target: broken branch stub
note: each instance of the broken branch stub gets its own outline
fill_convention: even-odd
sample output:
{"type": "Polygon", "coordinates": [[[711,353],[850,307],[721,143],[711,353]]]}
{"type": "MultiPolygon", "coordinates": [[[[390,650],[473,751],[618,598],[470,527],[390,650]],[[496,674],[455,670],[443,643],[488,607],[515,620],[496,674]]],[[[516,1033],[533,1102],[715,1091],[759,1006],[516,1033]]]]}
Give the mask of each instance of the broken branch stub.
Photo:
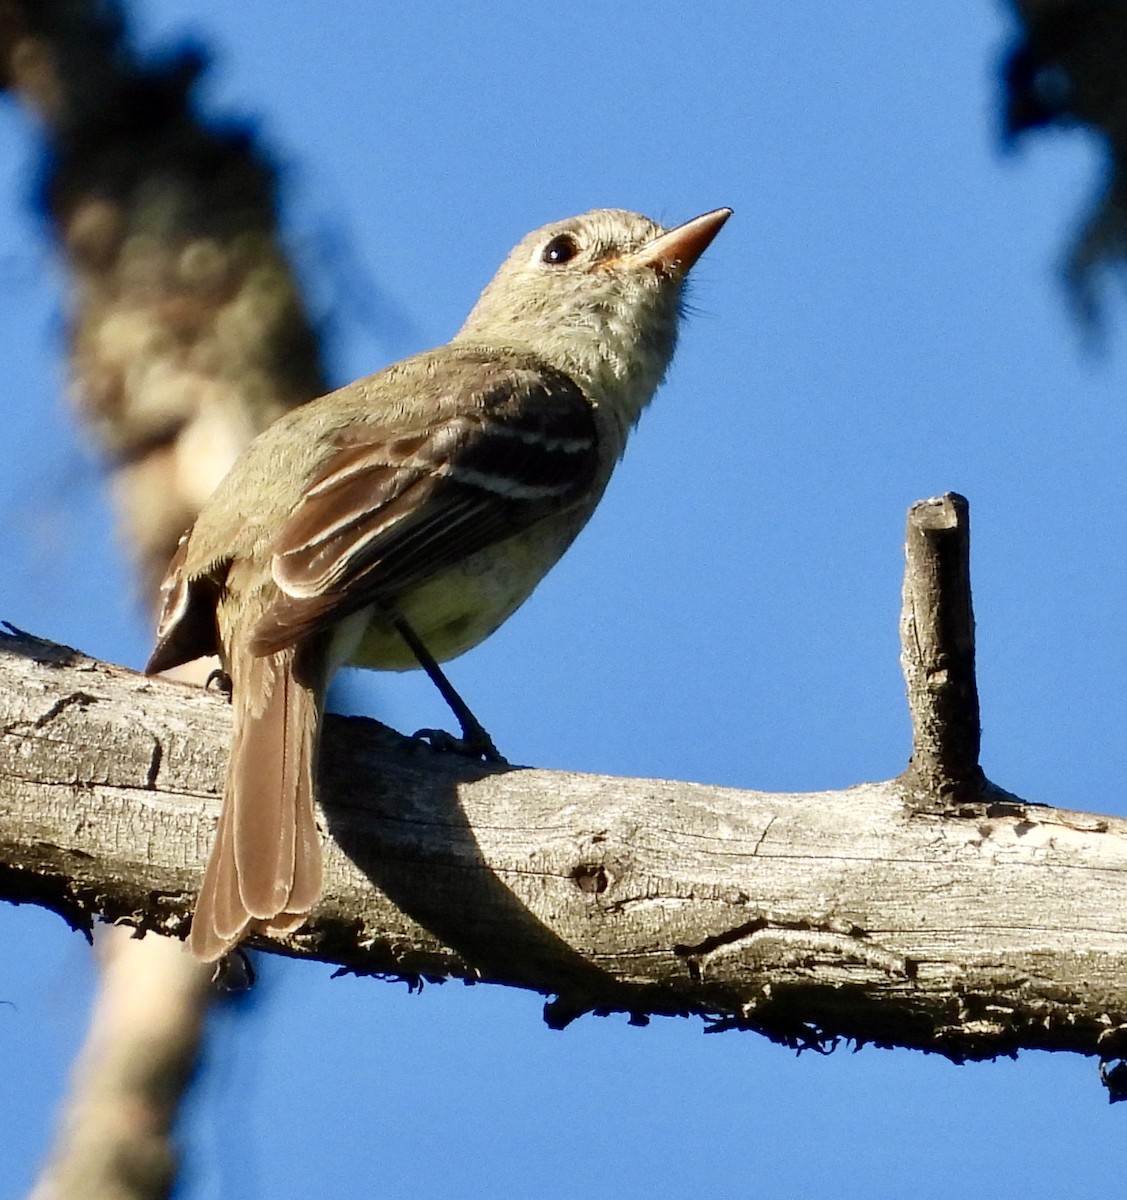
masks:
{"type": "Polygon", "coordinates": [[[906,559],[901,620],[901,658],[913,728],[913,754],[903,777],[907,795],[924,808],[981,797],[987,784],[979,763],[981,725],[975,670],[975,635],[969,571],[969,505],[962,495],[951,493],[912,504],[907,518],[906,559]]]}

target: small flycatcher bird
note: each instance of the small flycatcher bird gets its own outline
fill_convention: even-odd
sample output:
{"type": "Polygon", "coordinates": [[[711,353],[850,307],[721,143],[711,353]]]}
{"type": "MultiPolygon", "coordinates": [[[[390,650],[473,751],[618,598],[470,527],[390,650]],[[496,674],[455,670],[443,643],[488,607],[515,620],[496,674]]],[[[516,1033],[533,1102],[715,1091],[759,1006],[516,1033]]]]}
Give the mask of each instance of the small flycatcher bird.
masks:
{"type": "MultiPolygon", "coordinates": [[[[145,670],[150,674],[217,653],[231,687],[234,721],[222,812],[192,923],[189,947],[202,960],[216,960],[250,932],[287,933],[302,925],[321,892],[321,847],[313,809],[318,732],[328,680],[345,663],[385,670],[424,668],[443,686],[436,663],[454,658],[486,638],[523,602],[589,519],[625,446],[628,433],[662,381],[674,351],[686,275],[732,213],[723,207],[669,230],[639,214],[601,209],[538,229],[515,246],[449,345],[415,356],[293,410],[265,430],[243,453],[178,545],[165,579],[157,646],[145,670]]],[[[489,738],[448,684],[443,687],[464,735],[447,742],[488,759],[500,760],[489,738]]]]}

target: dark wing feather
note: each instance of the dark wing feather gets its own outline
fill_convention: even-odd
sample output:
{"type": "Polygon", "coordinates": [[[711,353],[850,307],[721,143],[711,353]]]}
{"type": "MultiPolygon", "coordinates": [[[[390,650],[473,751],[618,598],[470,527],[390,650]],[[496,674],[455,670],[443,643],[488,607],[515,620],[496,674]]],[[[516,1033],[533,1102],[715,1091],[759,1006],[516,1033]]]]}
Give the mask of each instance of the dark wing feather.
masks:
{"type": "Polygon", "coordinates": [[[546,370],[508,372],[476,403],[422,430],[391,435],[377,426],[354,426],[313,481],[274,543],[272,569],[280,594],[255,628],[251,649],[256,654],[272,653],[377,601],[391,603],[404,591],[490,545],[506,539],[586,495],[598,466],[597,437],[591,406],[577,385],[564,375],[546,370]]]}
{"type": "MultiPolygon", "coordinates": [[[[202,657],[220,654],[215,619],[215,608],[222,584],[213,575],[189,578],[184,570],[190,533],[184,533],[170,562],[160,588],[161,610],[158,622],[157,643],[145,668],[145,673],[151,675],[202,657]]],[[[225,573],[226,565],[222,564],[220,573],[225,573]]]]}

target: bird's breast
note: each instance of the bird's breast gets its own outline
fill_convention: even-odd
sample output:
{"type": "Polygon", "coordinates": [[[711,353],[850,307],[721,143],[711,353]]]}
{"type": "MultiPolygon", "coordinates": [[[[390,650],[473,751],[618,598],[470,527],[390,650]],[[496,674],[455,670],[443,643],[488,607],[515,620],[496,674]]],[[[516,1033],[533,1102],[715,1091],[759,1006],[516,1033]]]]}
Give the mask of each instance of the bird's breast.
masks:
{"type": "MultiPolygon", "coordinates": [[[[496,630],[527,598],[576,535],[584,520],[572,518],[554,523],[554,529],[540,524],[533,530],[488,547],[400,594],[393,602],[396,612],[412,627],[437,662],[449,661],[475,646],[496,630]]],[[[352,658],[351,665],[381,670],[408,670],[418,668],[418,662],[396,631],[373,611],[352,658]]]]}

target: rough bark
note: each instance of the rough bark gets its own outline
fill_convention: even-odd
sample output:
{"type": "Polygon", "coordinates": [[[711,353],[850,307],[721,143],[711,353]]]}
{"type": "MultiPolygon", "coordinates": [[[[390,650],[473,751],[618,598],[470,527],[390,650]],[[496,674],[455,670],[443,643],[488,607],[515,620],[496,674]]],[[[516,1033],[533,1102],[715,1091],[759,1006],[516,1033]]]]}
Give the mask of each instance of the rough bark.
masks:
{"type": "Polygon", "coordinates": [[[914,504],[907,515],[906,566],[902,596],[901,657],[913,727],[913,750],[905,782],[916,790],[921,807],[934,805],[937,797],[972,799],[981,795],[987,783],[979,765],[981,733],[975,666],[975,633],[970,581],[969,510],[966,499],[953,493],[914,504]]]}
{"type": "MultiPolygon", "coordinates": [[[[473,767],[416,745],[367,720],[336,718],[328,721],[321,786],[327,845],[325,894],[308,928],[275,947],[365,973],[474,979],[530,988],[555,996],[546,1013],[556,1025],[587,1010],[653,1014],[700,1013],[719,1027],[751,1028],[796,1045],[824,1046],[838,1038],[937,1051],[955,1059],[988,1057],[1030,1047],[1117,1056],[1127,1029],[1127,821],[1028,804],[1000,793],[924,811],[902,779],[811,795],[767,794],[673,782],[473,767]]],[[[50,906],[84,929],[95,915],[163,933],[183,934],[218,809],[229,722],[227,706],[217,695],[151,679],[21,638],[7,638],[0,656],[0,894],[50,906]]]]}

